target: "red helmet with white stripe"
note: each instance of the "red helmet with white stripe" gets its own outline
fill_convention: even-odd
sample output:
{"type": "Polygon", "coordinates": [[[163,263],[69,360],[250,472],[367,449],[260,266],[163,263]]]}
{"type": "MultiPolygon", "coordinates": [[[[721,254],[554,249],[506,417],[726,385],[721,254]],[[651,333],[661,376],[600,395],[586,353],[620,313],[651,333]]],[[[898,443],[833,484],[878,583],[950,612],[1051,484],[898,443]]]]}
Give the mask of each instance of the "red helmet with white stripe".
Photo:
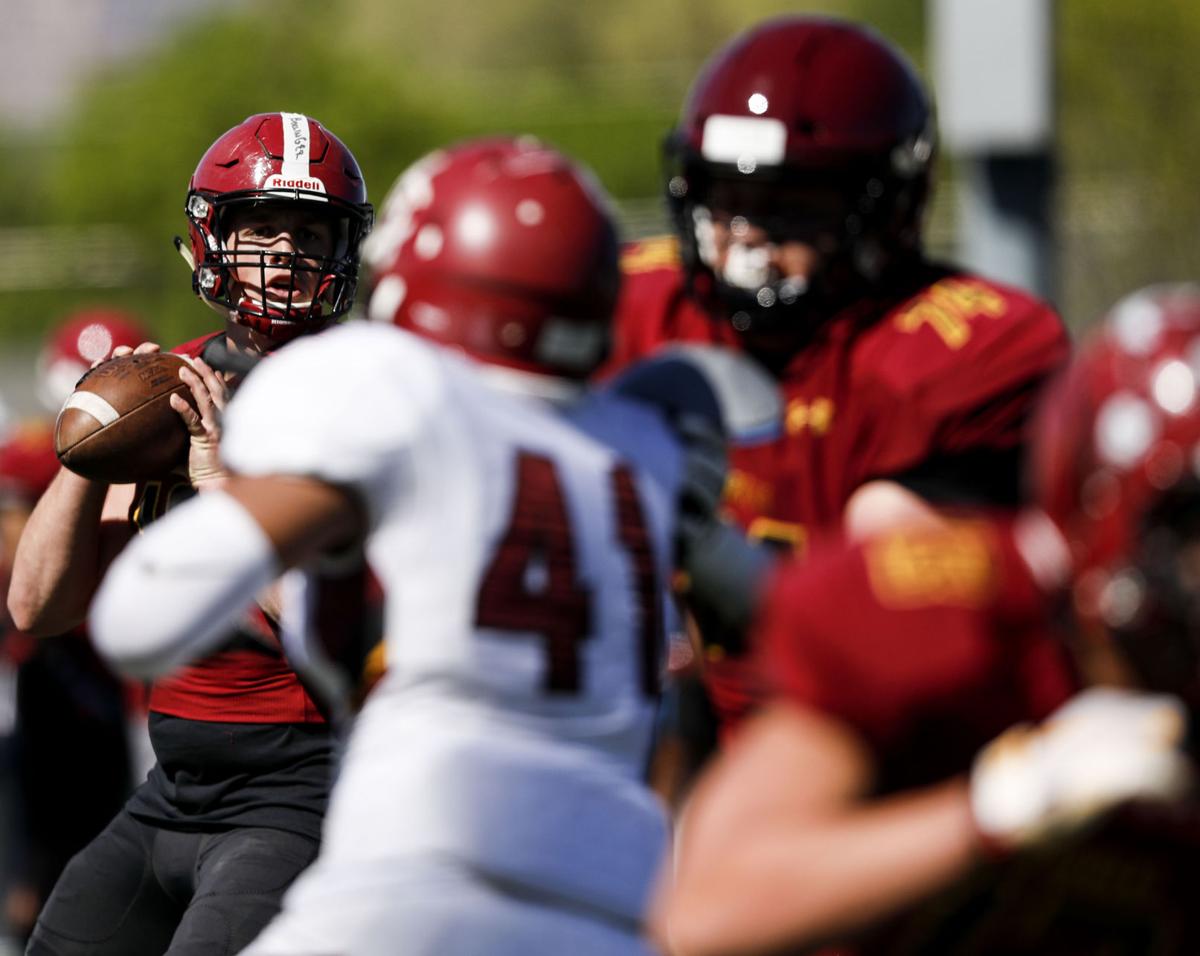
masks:
{"type": "Polygon", "coordinates": [[[1121,300],[1042,402],[1031,450],[1035,498],[1063,534],[1071,554],[1075,606],[1083,620],[1099,623],[1120,640],[1126,655],[1150,687],[1200,695],[1200,284],[1150,286],[1121,300]]]}
{"type": "Polygon", "coordinates": [[[186,203],[190,243],[194,290],[208,303],[277,343],[323,328],[350,309],[356,291],[360,245],[370,228],[373,216],[360,167],[347,147],[317,121],[298,113],[266,113],[252,116],[223,134],[203,155],[191,179],[186,203]],[[299,241],[245,248],[231,243],[231,236],[246,216],[287,210],[304,221],[320,222],[322,234],[332,234],[332,241],[316,255],[299,248],[299,241]]]}
{"type": "Polygon", "coordinates": [[[427,155],[400,176],[382,208],[379,225],[366,244],[364,258],[372,274],[371,319],[390,321],[417,334],[461,349],[479,361],[541,376],[581,380],[597,367],[607,354],[612,311],[618,285],[616,230],[605,193],[591,175],[560,153],[527,137],[471,141],[427,155]]]}
{"type": "Polygon", "coordinates": [[[73,313],[54,329],[47,338],[38,357],[36,384],[38,398],[46,409],[57,414],[79,380],[97,360],[108,357],[114,348],[121,346],[132,348],[153,338],[137,318],[126,312],[109,308],[90,308],[73,313]]]}

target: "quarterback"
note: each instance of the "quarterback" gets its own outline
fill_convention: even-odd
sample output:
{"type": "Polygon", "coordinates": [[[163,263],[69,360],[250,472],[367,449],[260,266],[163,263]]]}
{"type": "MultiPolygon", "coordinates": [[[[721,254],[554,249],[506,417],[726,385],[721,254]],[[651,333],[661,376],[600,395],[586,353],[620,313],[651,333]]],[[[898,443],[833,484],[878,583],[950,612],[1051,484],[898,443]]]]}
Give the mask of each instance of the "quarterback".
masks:
{"type": "MultiPolygon", "coordinates": [[[[324,712],[280,653],[273,595],[266,591],[225,627],[210,656],[151,686],[148,727],[157,763],[107,828],[68,865],[40,915],[29,953],[196,956],[238,952],[277,911],[284,888],[314,857],[332,775],[333,745],[324,712]]],[[[193,291],[223,318],[220,330],[174,349],[192,360],[179,374],[192,392],[195,409],[176,394],[171,402],[190,432],[188,460],[152,481],[109,485],[61,469],[25,525],[14,564],[7,604],[18,627],[44,636],[79,625],[109,563],[142,530],[179,502],[218,490],[227,478],[217,456],[221,410],[252,360],[299,336],[323,330],[350,308],[355,293],[360,245],[373,219],[362,176],[351,151],[319,122],[296,112],[251,115],[218,138],[199,160],[185,199],[190,241],[175,241],[190,268],[193,291]]]]}

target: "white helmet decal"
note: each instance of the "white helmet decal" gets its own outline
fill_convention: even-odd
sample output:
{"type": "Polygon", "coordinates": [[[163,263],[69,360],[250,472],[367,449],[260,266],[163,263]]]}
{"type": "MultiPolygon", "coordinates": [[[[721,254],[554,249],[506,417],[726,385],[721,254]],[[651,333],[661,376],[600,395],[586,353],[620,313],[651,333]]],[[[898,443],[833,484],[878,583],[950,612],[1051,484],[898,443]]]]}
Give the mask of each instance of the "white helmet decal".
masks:
{"type": "Polygon", "coordinates": [[[283,151],[281,173],[268,178],[262,188],[269,190],[300,190],[325,193],[326,189],[323,181],[311,173],[311,137],[308,117],[303,114],[283,112],[279,114],[282,122],[283,138],[283,151]]]}

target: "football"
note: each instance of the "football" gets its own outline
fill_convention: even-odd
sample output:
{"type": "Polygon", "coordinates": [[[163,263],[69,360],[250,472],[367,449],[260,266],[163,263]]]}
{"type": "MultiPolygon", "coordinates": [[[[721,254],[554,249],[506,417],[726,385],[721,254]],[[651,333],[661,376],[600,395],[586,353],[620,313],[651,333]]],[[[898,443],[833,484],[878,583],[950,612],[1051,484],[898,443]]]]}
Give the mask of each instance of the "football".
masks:
{"type": "Polygon", "coordinates": [[[173,353],[152,352],[126,355],[105,361],[85,374],[59,413],[54,434],[56,455],[65,467],[88,479],[113,483],[128,483],[160,477],[185,462],[189,444],[188,432],[179,414],[170,406],[169,395],[178,393],[194,406],[190,390],[178,375],[187,360],[173,353]]]}

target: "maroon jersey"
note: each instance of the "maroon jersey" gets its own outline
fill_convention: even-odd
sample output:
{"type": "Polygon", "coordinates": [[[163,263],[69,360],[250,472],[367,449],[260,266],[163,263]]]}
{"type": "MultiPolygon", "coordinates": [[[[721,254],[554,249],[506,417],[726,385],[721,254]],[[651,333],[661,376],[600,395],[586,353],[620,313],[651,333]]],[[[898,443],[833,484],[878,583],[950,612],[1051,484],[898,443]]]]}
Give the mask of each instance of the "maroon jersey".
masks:
{"type": "MultiPolygon", "coordinates": [[[[863,301],[828,320],[778,374],[785,410],[785,427],[778,441],[733,449],[724,508],[753,535],[803,549],[812,535],[838,526],[850,495],[871,479],[897,479],[929,499],[958,503],[1016,504],[1020,478],[1019,447],[1037,389],[1068,358],[1069,342],[1059,318],[1048,306],[1026,294],[946,266],[918,262],[903,285],[886,298],[863,301]]],[[[672,341],[698,341],[739,347],[739,338],[727,322],[716,320],[687,295],[672,240],[653,240],[630,247],[623,256],[624,284],[616,318],[613,366],[620,367],[672,341]]],[[[743,667],[733,660],[711,668],[707,679],[719,712],[726,718],[738,716],[749,703],[743,667]]]]}
{"type": "Polygon", "coordinates": [[[808,561],[783,565],[773,579],[754,634],[755,666],[765,689],[833,716],[854,728],[870,746],[880,767],[879,790],[886,792],[927,784],[965,771],[980,748],[1016,722],[1043,719],[1074,692],[1075,683],[1060,645],[1048,628],[1048,601],[1035,584],[1002,523],[961,522],[940,530],[903,530],[877,536],[859,546],[832,545],[816,549],[808,561]]]}
{"type": "MultiPolygon", "coordinates": [[[[1042,720],[1074,690],[1074,682],[1049,628],[1048,599],[1040,594],[1002,523],[953,525],[949,530],[888,533],[857,547],[820,551],[803,565],[784,566],[773,581],[757,630],[755,664],[774,693],[838,718],[856,730],[872,749],[879,771],[875,792],[885,795],[967,773],[976,752],[1013,723],[1042,720]]],[[[1164,806],[1129,804],[1075,838],[982,866],[933,898],[876,927],[849,945],[821,951],[839,956],[890,956],[968,952],[985,956],[1184,953],[1200,952],[1200,918],[1194,905],[1193,877],[1200,854],[1200,805],[1164,806]]]]}
{"type": "MultiPolygon", "coordinates": [[[[148,704],[151,712],[184,718],[235,723],[324,723],[323,714],[284,658],[274,624],[257,608],[224,648],[154,683],[148,704]]],[[[138,485],[129,517],[140,529],[195,493],[187,478],[186,467],[138,485]]],[[[221,334],[205,336],[180,346],[172,351],[192,357],[201,355],[210,342],[221,340],[221,334]]]]}

